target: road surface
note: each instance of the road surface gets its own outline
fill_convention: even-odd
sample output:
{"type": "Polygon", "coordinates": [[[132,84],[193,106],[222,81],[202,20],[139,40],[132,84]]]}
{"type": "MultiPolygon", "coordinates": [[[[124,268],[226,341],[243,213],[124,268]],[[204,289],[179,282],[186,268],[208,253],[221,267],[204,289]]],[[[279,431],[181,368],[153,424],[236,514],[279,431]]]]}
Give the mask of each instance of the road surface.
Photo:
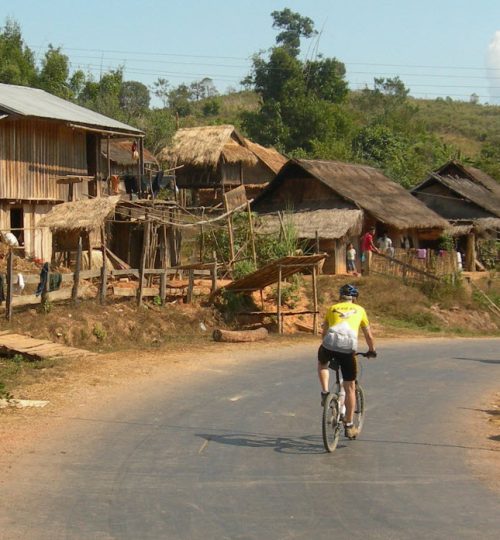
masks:
{"type": "Polygon", "coordinates": [[[354,442],[342,439],[335,454],[325,454],[321,439],[319,388],[315,371],[315,345],[279,346],[230,354],[233,358],[201,361],[198,369],[171,381],[164,377],[130,387],[126,398],[88,414],[85,408],[67,419],[65,429],[43,437],[33,452],[20,458],[1,487],[0,538],[6,539],[155,539],[236,539],[240,540],[356,538],[381,539],[497,539],[500,528],[500,497],[475,476],[468,464],[470,456],[495,452],[472,438],[467,428],[485,391],[497,390],[500,372],[500,339],[466,340],[383,342],[377,360],[363,361],[362,381],[367,395],[367,415],[362,436],[354,442]]]}

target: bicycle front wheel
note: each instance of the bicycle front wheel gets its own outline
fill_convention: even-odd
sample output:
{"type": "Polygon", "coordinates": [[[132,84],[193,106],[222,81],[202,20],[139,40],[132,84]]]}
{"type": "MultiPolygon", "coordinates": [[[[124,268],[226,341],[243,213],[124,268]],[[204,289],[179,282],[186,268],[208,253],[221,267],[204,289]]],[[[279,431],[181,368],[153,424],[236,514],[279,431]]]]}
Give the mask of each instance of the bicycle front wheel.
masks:
{"type": "Polygon", "coordinates": [[[363,425],[365,414],[365,398],[363,389],[360,384],[356,382],[356,388],[355,392],[356,398],[355,409],[354,413],[353,420],[354,425],[358,428],[359,432],[361,432],[363,425]]]}
{"type": "Polygon", "coordinates": [[[341,425],[338,404],[338,399],[335,394],[331,394],[326,398],[323,409],[322,431],[324,446],[328,453],[334,452],[337,446],[340,434],[341,425]]]}

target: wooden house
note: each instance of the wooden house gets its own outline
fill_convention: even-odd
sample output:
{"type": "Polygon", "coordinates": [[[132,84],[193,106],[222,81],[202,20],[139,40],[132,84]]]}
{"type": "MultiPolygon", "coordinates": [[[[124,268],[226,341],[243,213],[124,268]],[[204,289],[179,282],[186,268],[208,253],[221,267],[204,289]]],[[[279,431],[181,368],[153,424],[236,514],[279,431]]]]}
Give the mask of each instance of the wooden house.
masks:
{"type": "Polygon", "coordinates": [[[477,268],[476,246],[478,238],[497,238],[500,230],[500,184],[484,172],[476,168],[464,165],[457,161],[452,160],[433,172],[420,184],[410,191],[413,195],[431,209],[449,222],[447,233],[456,237],[457,248],[465,253],[464,269],[472,271],[477,268]]]}
{"type": "Polygon", "coordinates": [[[25,251],[26,255],[47,260],[51,258],[51,234],[49,230],[37,228],[38,220],[56,204],[70,200],[100,196],[102,179],[110,175],[110,170],[101,163],[101,139],[134,138],[137,142],[139,157],[136,170],[143,172],[142,143],[143,133],[137,129],[37,89],[4,84],[0,84],[0,231],[13,231],[25,251]]]}
{"type": "Polygon", "coordinates": [[[331,161],[294,159],[288,162],[252,204],[252,209],[259,214],[263,223],[261,231],[279,230],[278,212],[285,212],[295,225],[299,238],[312,242],[317,238],[319,242],[319,250],[330,254],[323,268],[323,273],[346,273],[346,245],[351,241],[359,251],[359,235],[372,225],[376,226],[378,236],[387,231],[395,246],[399,246],[406,237],[410,239],[413,247],[418,247],[440,236],[447,222],[415,198],[402,187],[371,167],[331,161]]]}
{"type": "Polygon", "coordinates": [[[170,167],[179,167],[176,171],[176,184],[178,188],[192,190],[196,197],[207,197],[207,190],[213,199],[220,200],[221,193],[243,184],[252,196],[252,190],[259,190],[267,184],[286,161],[286,158],[273,149],[267,149],[246,139],[231,125],[221,125],[178,129],[170,146],[163,149],[159,155],[160,161],[167,162],[170,167]]]}

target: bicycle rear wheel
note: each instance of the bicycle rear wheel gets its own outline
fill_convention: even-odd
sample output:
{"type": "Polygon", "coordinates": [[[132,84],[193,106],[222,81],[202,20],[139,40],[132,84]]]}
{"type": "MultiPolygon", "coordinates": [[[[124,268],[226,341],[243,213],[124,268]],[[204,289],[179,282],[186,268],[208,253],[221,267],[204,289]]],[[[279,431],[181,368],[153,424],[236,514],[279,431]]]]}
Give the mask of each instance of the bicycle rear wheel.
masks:
{"type": "Polygon", "coordinates": [[[323,409],[322,428],[322,432],[324,445],[327,452],[334,452],[337,446],[340,434],[341,425],[338,404],[338,397],[334,394],[330,394],[325,401],[323,409]]]}
{"type": "Polygon", "coordinates": [[[365,400],[363,388],[361,386],[357,381],[356,383],[355,392],[356,396],[356,400],[355,409],[354,413],[353,420],[354,425],[358,428],[359,432],[361,432],[363,425],[365,414],[365,400]]]}

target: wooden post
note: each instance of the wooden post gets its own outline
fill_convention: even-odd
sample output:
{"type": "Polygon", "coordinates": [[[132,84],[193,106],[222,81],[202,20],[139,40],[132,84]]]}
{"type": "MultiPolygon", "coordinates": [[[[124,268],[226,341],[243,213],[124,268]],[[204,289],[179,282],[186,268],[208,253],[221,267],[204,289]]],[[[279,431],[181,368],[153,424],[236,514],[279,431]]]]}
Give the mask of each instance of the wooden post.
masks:
{"type": "Polygon", "coordinates": [[[50,289],[50,268],[49,266],[49,270],[47,273],[46,281],[41,294],[41,300],[42,306],[48,300],[47,296],[50,289]]]}
{"type": "Polygon", "coordinates": [[[72,293],[72,302],[75,303],[77,302],[80,276],[81,265],[82,257],[82,247],[83,243],[81,233],[78,240],[77,252],[74,275],[72,293]]]}
{"type": "Polygon", "coordinates": [[[282,273],[282,269],[281,265],[279,266],[278,267],[278,275],[277,294],[278,298],[277,299],[277,307],[278,329],[278,333],[281,334],[282,332],[282,327],[281,306],[281,285],[282,273]]]}
{"type": "Polygon", "coordinates": [[[255,237],[254,232],[252,215],[249,201],[247,201],[247,209],[249,221],[249,225],[251,240],[252,252],[255,269],[257,266],[257,259],[255,243],[255,237]]]}
{"type": "Polygon", "coordinates": [[[160,297],[162,305],[165,305],[166,299],[166,273],[165,271],[160,274],[160,297]]]}
{"type": "Polygon", "coordinates": [[[190,268],[189,273],[189,278],[187,294],[186,303],[191,305],[192,301],[193,292],[194,284],[194,270],[190,268]]]}
{"type": "Polygon", "coordinates": [[[212,278],[211,290],[212,294],[217,288],[217,260],[216,253],[214,250],[213,254],[214,262],[213,260],[212,274],[212,278]]]}
{"type": "Polygon", "coordinates": [[[89,271],[92,267],[92,248],[90,236],[90,234],[87,230],[86,234],[86,238],[88,243],[88,265],[89,271]]]}
{"type": "Polygon", "coordinates": [[[316,229],[315,234],[315,253],[318,254],[320,250],[319,241],[319,233],[316,229]]]}
{"type": "Polygon", "coordinates": [[[149,235],[150,225],[150,221],[146,221],[144,226],[143,243],[142,247],[141,260],[139,272],[139,286],[137,298],[137,302],[139,306],[142,305],[143,295],[144,277],[145,263],[148,250],[149,246],[149,241],[150,233],[149,235]]]}
{"type": "Polygon", "coordinates": [[[313,317],[313,335],[317,335],[318,332],[317,327],[318,304],[317,285],[317,264],[314,264],[312,274],[312,282],[313,304],[313,308],[314,312],[313,317]]]}
{"type": "Polygon", "coordinates": [[[110,137],[108,134],[107,141],[107,182],[108,194],[111,194],[111,169],[110,148],[110,137]]]}
{"type": "Polygon", "coordinates": [[[465,271],[475,271],[475,261],[476,257],[475,246],[475,236],[473,232],[467,235],[466,249],[465,262],[465,271]]]}
{"type": "Polygon", "coordinates": [[[104,225],[102,225],[101,230],[101,241],[102,255],[103,261],[101,271],[100,297],[100,302],[103,306],[106,302],[107,280],[106,254],[106,245],[104,225]]]}
{"type": "Polygon", "coordinates": [[[204,242],[204,230],[203,225],[200,225],[200,237],[199,252],[200,250],[199,257],[199,261],[202,262],[203,262],[204,242]]]}
{"type": "Polygon", "coordinates": [[[230,254],[230,261],[229,265],[231,269],[232,268],[234,264],[235,255],[234,248],[234,239],[232,223],[232,215],[228,215],[228,230],[229,234],[230,254]]]}
{"type": "Polygon", "coordinates": [[[13,287],[13,253],[12,248],[9,248],[7,263],[7,280],[6,303],[6,318],[9,322],[12,317],[12,309],[13,287]]]}

